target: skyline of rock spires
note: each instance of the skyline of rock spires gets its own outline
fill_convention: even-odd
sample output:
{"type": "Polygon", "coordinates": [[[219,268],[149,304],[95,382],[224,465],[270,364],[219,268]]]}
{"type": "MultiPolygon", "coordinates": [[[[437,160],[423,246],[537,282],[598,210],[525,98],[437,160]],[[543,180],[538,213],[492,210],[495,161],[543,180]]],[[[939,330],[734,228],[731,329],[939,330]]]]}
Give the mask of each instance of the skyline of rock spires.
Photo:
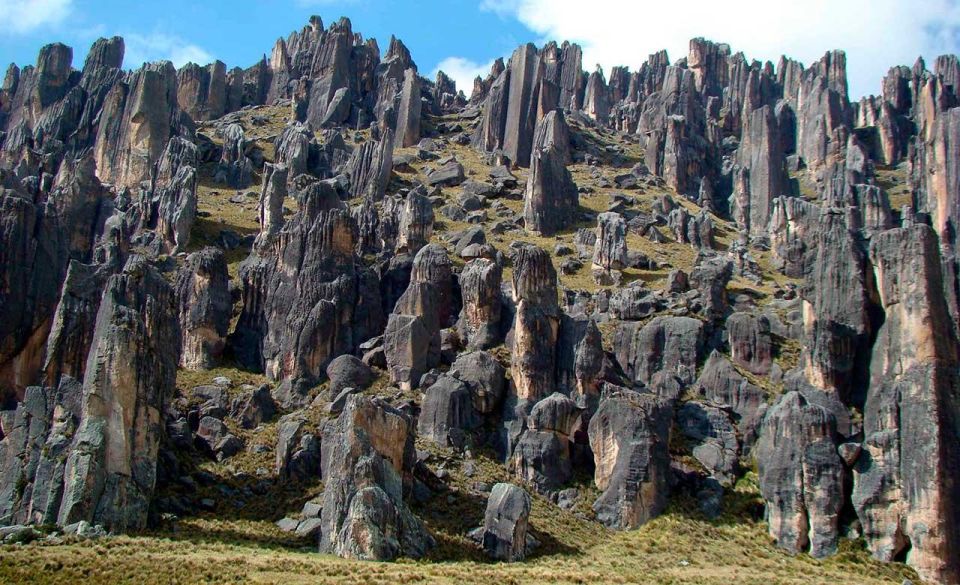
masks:
{"type": "Polygon", "coordinates": [[[830,558],[859,538],[874,559],[904,563],[931,584],[960,585],[960,148],[960,60],[951,55],[889,70],[878,96],[849,100],[845,53],[834,49],[807,67],[784,56],[776,65],[751,61],[725,44],[693,38],[688,55],[670,63],[665,51],[651,55],[639,70],[585,71],[575,43],[522,44],[465,95],[446,74],[423,78],[408,47],[393,37],[385,54],[343,18],[327,26],[316,16],[249,68],[157,62],[124,72],[122,38],[98,39],[78,72],[67,45],[46,45],[34,66],[9,67],[0,96],[0,524],[40,538],[44,529],[121,533],[161,528],[171,517],[227,517],[226,510],[271,501],[271,523],[293,493],[301,514],[279,522],[315,550],[353,560],[446,559],[451,541],[502,560],[522,562],[544,545],[551,556],[564,547],[544,541],[542,506],[566,521],[634,531],[685,500],[708,520],[729,512],[734,486],[751,486],[769,538],[788,553],[830,558]],[[482,461],[502,476],[492,492],[471,479],[482,461]]]}

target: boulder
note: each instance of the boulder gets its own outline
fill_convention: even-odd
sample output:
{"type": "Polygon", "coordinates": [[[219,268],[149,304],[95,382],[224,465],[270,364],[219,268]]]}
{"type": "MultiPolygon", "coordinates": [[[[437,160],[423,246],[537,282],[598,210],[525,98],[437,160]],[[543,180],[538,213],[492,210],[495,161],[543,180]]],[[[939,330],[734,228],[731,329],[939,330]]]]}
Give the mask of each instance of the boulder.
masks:
{"type": "Polygon", "coordinates": [[[488,498],[484,519],[482,538],[482,546],[487,555],[496,560],[510,562],[524,560],[527,550],[527,535],[529,523],[529,516],[532,506],[531,498],[523,489],[511,484],[499,483],[494,485],[488,498]]]}
{"type": "Polygon", "coordinates": [[[596,412],[589,422],[589,440],[594,456],[596,486],[603,492],[592,506],[598,520],[608,527],[616,529],[636,529],[661,513],[666,507],[669,494],[670,459],[668,446],[670,427],[673,416],[672,402],[647,394],[642,394],[626,389],[611,389],[603,397],[596,412]]]}

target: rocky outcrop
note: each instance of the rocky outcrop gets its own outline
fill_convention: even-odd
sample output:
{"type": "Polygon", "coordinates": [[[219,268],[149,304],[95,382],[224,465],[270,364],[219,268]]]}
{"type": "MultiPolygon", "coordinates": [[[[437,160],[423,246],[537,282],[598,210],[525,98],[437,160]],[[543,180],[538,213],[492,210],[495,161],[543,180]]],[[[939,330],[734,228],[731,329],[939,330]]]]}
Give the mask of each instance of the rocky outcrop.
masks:
{"type": "Polygon", "coordinates": [[[243,128],[240,124],[231,124],[222,131],[223,144],[221,158],[215,176],[215,181],[236,189],[242,189],[248,186],[252,179],[252,163],[246,155],[247,141],[243,128]]]}
{"type": "Polygon", "coordinates": [[[843,216],[837,211],[828,211],[821,214],[820,227],[815,240],[815,258],[803,292],[804,331],[806,339],[802,361],[807,380],[816,387],[836,392],[842,399],[862,402],[862,396],[854,396],[851,384],[864,381],[869,351],[869,338],[872,328],[870,290],[870,284],[866,272],[866,253],[856,235],[849,230],[843,216]]]}
{"type": "Polygon", "coordinates": [[[510,464],[510,468],[516,476],[540,493],[550,493],[557,490],[569,482],[573,476],[572,451],[573,437],[581,424],[581,411],[571,399],[559,393],[555,393],[535,404],[526,420],[527,430],[523,432],[514,449],[510,464]]]}
{"type": "Polygon", "coordinates": [[[772,213],[768,228],[771,250],[776,268],[786,275],[795,278],[801,278],[807,273],[815,257],[815,240],[820,224],[821,208],[816,205],[799,198],[789,197],[781,197],[774,200],[772,213]]]}
{"type": "Polygon", "coordinates": [[[466,384],[470,390],[474,409],[478,414],[487,415],[494,413],[500,405],[506,390],[506,372],[503,366],[489,353],[481,351],[474,351],[461,354],[451,366],[449,374],[466,384]]]}
{"type": "Polygon", "coordinates": [[[959,457],[957,440],[960,387],[957,377],[958,346],[941,292],[942,280],[936,236],[928,226],[917,225],[910,228],[890,230],[875,237],[869,250],[885,320],[876,337],[870,367],[870,383],[863,412],[863,448],[854,468],[853,502],[869,548],[878,559],[893,560],[906,551],[906,560],[923,578],[942,583],[954,583],[960,578],[955,560],[960,546],[960,504],[954,478],[959,457]]]}
{"type": "Polygon", "coordinates": [[[419,436],[443,446],[458,446],[463,444],[464,432],[473,428],[479,422],[473,407],[472,395],[468,387],[457,378],[442,374],[425,392],[418,421],[417,431],[419,436]]]}
{"type": "Polygon", "coordinates": [[[179,107],[195,121],[214,120],[226,113],[227,103],[226,67],[222,61],[216,61],[204,67],[193,63],[188,63],[177,71],[177,96],[179,107]]]}
{"type": "Polygon", "coordinates": [[[392,560],[401,556],[421,558],[433,547],[434,541],[420,520],[411,511],[405,501],[412,488],[415,458],[414,437],[411,421],[404,415],[386,404],[372,398],[355,395],[349,397],[343,412],[337,420],[326,428],[323,437],[324,460],[323,475],[325,482],[321,520],[320,551],[346,558],[365,560],[392,560]]]}
{"type": "Polygon", "coordinates": [[[752,373],[759,375],[769,374],[773,361],[774,347],[770,321],[766,315],[757,316],[746,313],[735,313],[727,319],[726,323],[731,355],[733,362],[752,373]]]}
{"type": "Polygon", "coordinates": [[[357,227],[330,185],[318,181],[301,193],[299,209],[273,237],[265,237],[262,231],[254,252],[240,266],[242,310],[231,341],[235,356],[246,366],[264,372],[270,380],[280,381],[278,400],[287,406],[306,401],[305,391],[322,379],[327,363],[341,354],[353,352],[359,343],[383,329],[384,317],[373,272],[358,265],[355,254],[357,227]]]}
{"type": "Polygon", "coordinates": [[[106,96],[100,117],[103,122],[99,125],[94,151],[97,175],[102,181],[121,186],[133,186],[152,178],[155,165],[161,158],[171,137],[185,133],[189,135],[190,120],[182,115],[177,102],[177,73],[169,61],[143,65],[140,69],[128,75],[124,81],[115,85],[106,96]]]}
{"type": "Polygon", "coordinates": [[[630,390],[608,388],[589,424],[589,438],[596,468],[594,481],[603,493],[592,506],[598,520],[609,527],[617,529],[636,529],[658,515],[666,508],[669,491],[670,458],[668,448],[670,427],[673,416],[672,403],[648,394],[641,394],[630,390]]]}
{"type": "Polygon", "coordinates": [[[657,317],[645,325],[634,322],[621,322],[617,330],[614,345],[617,360],[625,373],[631,380],[669,394],[694,382],[703,346],[703,322],[687,317],[657,317]]]}
{"type": "Polygon", "coordinates": [[[350,180],[350,189],[354,197],[362,197],[375,201],[382,200],[389,182],[393,165],[393,149],[394,137],[392,131],[387,130],[380,140],[370,140],[355,149],[347,165],[346,172],[350,180]]]}
{"type": "Polygon", "coordinates": [[[426,191],[422,186],[411,191],[407,196],[403,207],[400,213],[397,246],[398,252],[415,255],[430,242],[433,232],[435,216],[431,200],[426,195],[426,191]]]}
{"type": "Polygon", "coordinates": [[[593,256],[593,263],[595,267],[604,270],[621,270],[627,266],[626,222],[621,214],[609,212],[598,215],[597,240],[593,256]]]}
{"type": "Polygon", "coordinates": [[[224,348],[230,322],[232,307],[226,261],[222,251],[217,248],[206,248],[190,255],[178,273],[175,288],[178,306],[181,334],[180,367],[195,370],[217,367],[224,348]]]}
{"type": "Polygon", "coordinates": [[[797,392],[790,392],[781,398],[766,414],[755,449],[761,492],[766,502],[766,514],[770,534],[780,547],[794,553],[809,551],[813,557],[823,557],[836,552],[839,535],[839,516],[843,505],[845,468],[837,450],[837,421],[830,411],[797,392]]]}
{"type": "MultiPolygon", "coordinates": [[[[4,276],[5,285],[0,292],[0,395],[5,399],[20,395],[26,386],[39,383],[44,350],[71,259],[86,264],[93,260],[98,235],[110,210],[107,193],[96,178],[92,158],[85,158],[64,162],[63,170],[46,199],[35,203],[32,195],[20,189],[0,189],[0,271],[4,276]]],[[[99,301],[100,291],[98,286],[90,295],[99,301]]]]}
{"type": "Polygon", "coordinates": [[[502,268],[496,261],[484,258],[477,258],[466,264],[459,278],[463,306],[458,323],[458,332],[467,349],[486,349],[494,346],[500,341],[500,327],[502,302],[501,291],[502,268]]]}
{"type": "Polygon", "coordinates": [[[420,81],[415,69],[411,68],[404,72],[397,117],[396,137],[394,146],[398,148],[406,148],[416,144],[420,141],[421,95],[420,81]]]}
{"type": "Polygon", "coordinates": [[[503,150],[510,160],[520,166],[526,167],[530,165],[534,144],[534,131],[537,124],[537,107],[538,85],[542,72],[536,47],[529,43],[516,49],[510,59],[510,67],[509,85],[506,111],[504,115],[503,150]]]}
{"type": "Polygon", "coordinates": [[[514,323],[511,371],[518,398],[534,402],[553,393],[556,352],[560,313],[557,294],[557,276],[549,253],[533,245],[523,244],[514,250],[513,263],[512,295],[516,308],[514,323]]]}
{"type": "Polygon", "coordinates": [[[738,162],[746,171],[749,198],[745,209],[741,208],[739,199],[733,202],[732,214],[746,222],[737,226],[754,238],[766,236],[774,199],[787,193],[787,180],[785,169],[784,155],[781,148],[776,119],[772,108],[767,105],[752,112],[745,122],[742,141],[737,154],[738,162]]]}
{"type": "Polygon", "coordinates": [[[409,286],[397,301],[387,323],[384,342],[387,366],[392,381],[404,388],[416,388],[423,373],[438,365],[440,360],[441,338],[440,331],[450,326],[453,313],[453,286],[451,263],[444,249],[436,244],[430,244],[421,249],[414,259],[409,286]]]}
{"type": "Polygon", "coordinates": [[[526,230],[548,236],[572,224],[578,211],[579,199],[577,187],[566,167],[569,156],[569,131],[562,114],[557,110],[546,115],[537,125],[533,143],[529,177],[524,198],[524,221],[526,230]]]}
{"type": "MultiPolygon", "coordinates": [[[[178,330],[172,289],[142,257],[132,257],[121,274],[109,278],[100,306],[81,392],[65,377],[57,394],[49,393],[46,437],[41,418],[34,422],[34,440],[47,445],[32,471],[29,466],[19,485],[31,487],[17,494],[12,508],[20,508],[25,521],[65,525],[83,520],[117,532],[145,528],[148,510],[156,482],[156,463],[162,428],[161,417],[175,384],[178,330]]],[[[34,409],[34,404],[26,404],[23,408],[34,409]]]]}
{"type": "Polygon", "coordinates": [[[496,560],[510,562],[521,561],[526,557],[529,519],[532,504],[530,496],[521,488],[511,484],[499,483],[493,486],[487,501],[482,532],[482,546],[487,555],[496,560]]]}
{"type": "Polygon", "coordinates": [[[742,442],[745,447],[752,445],[756,438],[760,424],[766,411],[766,396],[763,390],[747,381],[733,366],[731,362],[718,352],[714,351],[707,360],[696,383],[696,388],[701,395],[712,403],[731,410],[742,442]]]}

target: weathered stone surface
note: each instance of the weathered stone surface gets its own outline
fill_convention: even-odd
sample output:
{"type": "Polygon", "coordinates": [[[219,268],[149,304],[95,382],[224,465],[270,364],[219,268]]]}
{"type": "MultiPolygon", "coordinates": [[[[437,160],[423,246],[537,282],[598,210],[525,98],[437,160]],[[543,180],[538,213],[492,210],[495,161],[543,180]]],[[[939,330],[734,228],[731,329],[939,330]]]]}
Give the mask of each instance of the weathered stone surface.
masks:
{"type": "Polygon", "coordinates": [[[293,405],[306,400],[305,391],[319,381],[329,361],[345,353],[352,353],[360,342],[382,330],[384,317],[376,287],[371,287],[372,272],[357,265],[355,253],[357,226],[330,187],[319,181],[302,193],[299,211],[285,223],[273,240],[263,238],[263,231],[254,252],[240,267],[242,312],[230,342],[241,363],[266,373],[270,380],[283,382],[278,388],[277,398],[282,404],[293,405]]]}
{"type": "Polygon", "coordinates": [[[618,327],[614,343],[614,349],[618,363],[630,379],[642,384],[655,386],[662,381],[662,376],[675,377],[682,385],[689,385],[695,380],[697,367],[703,345],[703,322],[687,317],[667,317],[659,316],[643,326],[634,322],[623,322],[618,327]]]}
{"type": "Polygon", "coordinates": [[[599,400],[601,381],[609,368],[609,364],[603,349],[602,336],[599,328],[593,318],[577,313],[562,315],[557,344],[557,390],[572,398],[578,406],[592,412],[599,400]]]}
{"type": "Polygon", "coordinates": [[[115,85],[106,96],[100,119],[106,122],[99,125],[94,151],[97,175],[102,181],[121,186],[134,186],[145,180],[151,180],[154,165],[160,160],[170,138],[181,133],[181,112],[178,105],[176,70],[169,62],[146,64],[140,69],[128,75],[124,81],[115,85]]]}
{"type": "Polygon", "coordinates": [[[222,155],[214,177],[215,181],[236,189],[246,188],[251,182],[253,169],[251,160],[246,156],[247,141],[243,127],[239,124],[231,124],[221,131],[223,140],[222,155]]]}
{"type": "Polygon", "coordinates": [[[845,468],[837,452],[837,422],[829,410],[808,400],[798,392],[790,392],[782,397],[766,414],[754,452],[758,467],[761,492],[766,503],[766,513],[770,534],[780,547],[794,553],[809,551],[812,556],[821,557],[835,553],[839,535],[838,521],[843,502],[845,468]]]}
{"type": "Polygon", "coordinates": [[[730,486],[735,480],[740,452],[736,429],[726,412],[714,406],[695,401],[690,401],[681,406],[677,414],[677,423],[680,431],[692,446],[692,455],[723,485],[730,486]]]}
{"type": "Polygon", "coordinates": [[[468,387],[455,376],[441,375],[434,384],[429,387],[425,393],[418,422],[417,431],[420,436],[444,446],[462,444],[464,431],[468,431],[476,425],[477,421],[473,406],[472,395],[468,387]]]}
{"type": "Polygon", "coordinates": [[[491,354],[480,350],[461,354],[452,365],[449,371],[450,375],[465,383],[470,390],[474,408],[478,413],[486,415],[494,413],[499,405],[505,393],[506,381],[505,377],[506,371],[491,354]]]}
{"type": "Polygon", "coordinates": [[[188,63],[177,71],[177,98],[180,109],[187,113],[194,121],[214,120],[226,113],[227,101],[226,66],[222,61],[216,61],[204,67],[193,63],[188,63]]]}
{"type": "Polygon", "coordinates": [[[226,262],[222,251],[217,248],[206,248],[190,255],[178,273],[175,288],[178,303],[181,334],[180,365],[185,368],[195,370],[217,367],[224,348],[230,322],[232,306],[226,262]]]}
{"type": "Polygon", "coordinates": [[[435,218],[432,203],[425,193],[425,189],[419,187],[408,194],[400,215],[399,231],[397,243],[398,252],[414,255],[430,242],[433,231],[435,218]]]}
{"type": "Polygon", "coordinates": [[[773,199],[787,193],[787,181],[784,158],[778,133],[777,123],[771,106],[766,105],[753,111],[745,121],[743,136],[737,155],[739,164],[746,170],[749,197],[746,209],[741,208],[739,199],[734,204],[733,215],[744,220],[739,227],[754,237],[766,236],[768,223],[770,219],[773,199]]]}
{"type": "Polygon", "coordinates": [[[420,81],[416,69],[410,68],[403,73],[403,82],[397,116],[397,125],[395,143],[394,147],[403,148],[412,146],[420,142],[421,94],[420,81]]]}
{"type": "Polygon", "coordinates": [[[690,275],[690,283],[692,287],[699,291],[703,305],[703,314],[713,321],[725,315],[728,308],[727,286],[733,276],[733,263],[729,259],[718,256],[707,256],[699,258],[690,275]]]}
{"type": "Polygon", "coordinates": [[[611,389],[606,392],[589,424],[589,436],[596,466],[595,483],[603,493],[593,505],[598,520],[609,527],[619,529],[635,529],[660,514],[665,509],[669,492],[669,471],[670,459],[668,449],[670,426],[673,414],[672,403],[651,395],[641,394],[625,389],[611,389]]]}
{"type": "Polygon", "coordinates": [[[870,257],[885,319],[877,335],[870,366],[870,384],[864,409],[864,448],[856,464],[852,501],[862,524],[869,549],[880,559],[891,560],[907,549],[906,561],[925,578],[946,584],[958,580],[957,553],[960,542],[958,518],[960,507],[954,482],[958,456],[958,418],[957,342],[941,292],[941,272],[936,235],[928,226],[918,225],[881,233],[871,242],[870,257]]]}
{"type": "Polygon", "coordinates": [[[730,408],[733,412],[743,445],[747,447],[753,444],[766,410],[766,396],[763,390],[747,381],[733,366],[731,362],[715,350],[707,360],[696,383],[699,392],[711,403],[730,408]]]}
{"type": "Polygon", "coordinates": [[[626,223],[623,216],[617,213],[607,212],[598,215],[597,240],[593,256],[593,265],[604,270],[622,270],[627,265],[626,223]]]}
{"type": "Polygon", "coordinates": [[[57,522],[62,498],[64,475],[64,459],[68,454],[81,414],[82,385],[69,377],[64,377],[57,389],[37,387],[30,387],[25,391],[23,400],[14,411],[3,412],[10,415],[3,419],[3,438],[0,443],[0,523],[5,526],[30,523],[52,524],[57,522]]]}
{"type": "Polygon", "coordinates": [[[502,304],[501,291],[502,268],[496,261],[484,258],[477,258],[469,262],[464,268],[459,279],[463,305],[457,326],[460,337],[468,349],[486,349],[494,346],[500,341],[501,313],[502,304]]]}
{"type": "Polygon", "coordinates": [[[421,522],[410,510],[403,499],[412,488],[415,458],[414,435],[411,422],[406,416],[383,403],[367,397],[355,395],[348,398],[346,407],[335,423],[325,429],[323,441],[324,456],[323,475],[325,482],[322,510],[322,527],[320,551],[348,558],[367,560],[391,560],[401,556],[420,558],[434,545],[434,541],[421,522]]]}
{"type": "Polygon", "coordinates": [[[131,257],[122,273],[109,279],[98,313],[96,328],[83,384],[82,417],[65,463],[63,495],[57,518],[57,524],[68,524],[83,520],[117,531],[142,529],[146,524],[148,508],[156,482],[156,462],[162,428],[161,417],[175,384],[178,328],[175,316],[173,291],[157,272],[140,257],[131,257]]]}
{"type": "Polygon", "coordinates": [[[522,560],[526,557],[527,533],[532,502],[529,495],[521,488],[511,484],[499,483],[494,485],[488,499],[484,519],[482,538],[482,546],[489,557],[500,561],[513,562],[522,560]]]}
{"type": "Polygon", "coordinates": [[[815,240],[820,224],[821,207],[799,198],[789,197],[781,197],[774,200],[772,215],[768,225],[771,250],[777,269],[786,275],[795,278],[801,278],[808,272],[816,255],[810,251],[816,251],[815,240]]]}
{"type": "Polygon", "coordinates": [[[528,429],[521,436],[514,450],[510,464],[511,469],[517,477],[533,487],[540,493],[550,493],[560,488],[572,479],[573,469],[571,453],[572,437],[580,425],[580,408],[569,398],[557,392],[535,404],[527,420],[528,429]]]}
{"type": "Polygon", "coordinates": [[[347,388],[364,389],[373,381],[374,377],[370,367],[354,356],[350,355],[342,355],[332,360],[326,368],[326,374],[330,382],[329,390],[330,398],[334,398],[347,388]]]}
{"type": "Polygon", "coordinates": [[[763,375],[768,374],[772,365],[774,348],[769,319],[764,315],[754,315],[746,313],[735,313],[727,319],[726,324],[731,354],[733,361],[753,374],[763,375]]]}
{"type": "Polygon", "coordinates": [[[391,176],[393,164],[393,148],[394,136],[392,131],[387,130],[379,141],[375,140],[368,141],[355,149],[347,165],[346,172],[350,179],[351,193],[355,196],[361,196],[374,201],[380,201],[383,197],[391,176]]]}
{"type": "Polygon", "coordinates": [[[511,57],[507,108],[504,117],[504,129],[503,150],[510,160],[522,167],[529,166],[533,147],[534,130],[537,123],[537,90],[542,73],[536,47],[529,43],[516,49],[511,57]]]}
{"type": "Polygon", "coordinates": [[[514,250],[513,295],[516,310],[514,324],[511,371],[518,398],[535,401],[553,393],[554,387],[555,357],[560,315],[557,298],[557,277],[549,253],[533,245],[521,245],[514,250]]]}
{"type": "Polygon", "coordinates": [[[817,387],[835,392],[843,399],[862,402],[862,389],[858,394],[856,390],[865,379],[869,350],[868,340],[871,330],[869,284],[866,273],[866,253],[856,235],[849,230],[843,216],[838,212],[827,211],[821,215],[820,226],[815,242],[815,261],[802,292],[805,341],[802,362],[808,381],[817,387]]]}
{"type": "Polygon", "coordinates": [[[578,211],[579,199],[577,187],[566,167],[569,156],[569,131],[562,113],[558,111],[548,113],[537,125],[533,143],[529,177],[524,196],[524,221],[526,230],[545,235],[550,235],[572,224],[578,211]]]}

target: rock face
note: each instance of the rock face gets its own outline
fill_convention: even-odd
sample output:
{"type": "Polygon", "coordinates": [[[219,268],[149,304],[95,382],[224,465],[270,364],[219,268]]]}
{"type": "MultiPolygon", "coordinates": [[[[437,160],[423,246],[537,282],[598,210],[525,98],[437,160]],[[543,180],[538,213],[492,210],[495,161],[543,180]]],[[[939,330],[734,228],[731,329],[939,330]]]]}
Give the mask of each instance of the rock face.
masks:
{"type": "Polygon", "coordinates": [[[838,211],[821,215],[821,226],[815,241],[816,258],[804,292],[804,328],[806,339],[803,362],[807,378],[814,386],[836,392],[844,399],[853,398],[851,384],[856,380],[862,382],[865,377],[864,369],[867,362],[868,345],[867,341],[871,328],[869,291],[866,273],[866,254],[856,236],[847,226],[844,218],[838,211]]]}
{"type": "Polygon", "coordinates": [[[214,120],[226,113],[227,103],[226,67],[222,61],[217,61],[205,67],[192,63],[188,63],[177,71],[177,96],[179,107],[195,121],[214,120]]]}
{"type": "Polygon", "coordinates": [[[368,284],[374,275],[356,264],[355,249],[358,228],[349,213],[345,211],[331,186],[318,181],[301,194],[299,211],[272,237],[261,231],[256,248],[240,268],[243,308],[231,340],[235,352],[243,364],[266,373],[269,379],[282,382],[280,402],[290,405],[306,400],[304,392],[322,378],[327,364],[338,355],[352,352],[360,342],[381,330],[384,318],[377,296],[368,284]]]}
{"type": "Polygon", "coordinates": [[[461,339],[468,349],[485,349],[495,346],[500,338],[501,304],[501,287],[502,269],[496,261],[484,258],[478,258],[468,262],[460,276],[460,284],[463,306],[458,323],[458,329],[461,339]]]}
{"type": "Polygon", "coordinates": [[[496,560],[510,562],[520,561],[525,558],[529,517],[532,505],[530,496],[521,488],[511,484],[497,483],[493,488],[488,499],[484,519],[482,538],[482,546],[487,555],[496,560]]]}
{"type": "Polygon", "coordinates": [[[604,270],[621,270],[626,267],[627,261],[626,228],[626,222],[620,214],[609,212],[598,215],[597,240],[593,256],[593,265],[604,270]]]}
{"type": "Polygon", "coordinates": [[[400,556],[419,558],[425,555],[435,543],[421,522],[410,510],[403,499],[412,488],[415,457],[413,428],[409,419],[384,403],[357,395],[348,398],[345,409],[335,423],[324,434],[324,459],[323,474],[325,485],[323,500],[320,551],[348,558],[364,560],[392,560],[400,556]]]}
{"type": "Polygon", "coordinates": [[[871,244],[870,256],[885,318],[874,345],[870,374],[870,385],[864,410],[864,444],[855,468],[853,499],[870,550],[880,559],[891,560],[907,549],[906,561],[925,578],[949,584],[958,580],[956,560],[960,544],[957,521],[960,507],[954,480],[958,458],[958,406],[960,395],[956,370],[958,347],[942,295],[938,294],[942,280],[936,236],[928,226],[918,225],[910,228],[890,230],[877,236],[871,244]]]}
{"type": "Polygon", "coordinates": [[[462,444],[463,432],[471,429],[478,422],[474,412],[471,392],[465,384],[456,378],[444,375],[426,390],[417,427],[418,435],[443,446],[462,444]]]}
{"type": "Polygon", "coordinates": [[[516,476],[535,488],[540,493],[553,493],[572,479],[573,469],[571,453],[574,433],[579,429],[581,422],[581,412],[574,401],[558,392],[534,404],[527,421],[528,429],[522,434],[514,449],[510,466],[516,476]]]}
{"type": "Polygon", "coordinates": [[[641,394],[625,389],[613,389],[605,394],[589,424],[590,446],[594,454],[596,486],[604,492],[593,505],[597,518],[608,527],[619,529],[636,529],[665,510],[669,493],[669,474],[670,460],[668,447],[672,409],[671,403],[651,395],[641,394]]]}
{"type": "Polygon", "coordinates": [[[0,460],[4,465],[3,479],[0,483],[0,519],[3,523],[28,522],[65,525],[83,520],[116,531],[143,529],[156,481],[156,464],[162,426],[160,419],[175,382],[178,331],[172,289],[142,257],[132,257],[121,274],[110,277],[101,300],[83,384],[64,376],[57,390],[30,387],[15,415],[15,421],[0,442],[0,460]]]}
{"type": "Polygon", "coordinates": [[[835,553],[839,535],[838,521],[843,502],[845,469],[837,450],[837,421],[829,410],[808,400],[798,392],[791,392],[784,396],[770,409],[765,418],[755,450],[762,494],[767,504],[766,511],[770,534],[780,547],[796,553],[809,551],[812,556],[821,557],[835,553]]]}
{"type": "Polygon", "coordinates": [[[207,248],[189,256],[178,274],[175,288],[179,308],[181,335],[180,366],[189,369],[210,369],[217,365],[224,348],[231,315],[232,303],[229,290],[229,278],[223,252],[216,248],[207,248]]]}
{"type": "Polygon", "coordinates": [[[657,317],[644,326],[634,322],[622,322],[617,331],[614,347],[617,359],[627,376],[636,382],[656,388],[665,385],[669,386],[672,379],[684,386],[692,384],[696,377],[696,370],[703,344],[703,322],[687,317],[657,317]]]}
{"type": "Polygon", "coordinates": [[[420,82],[416,70],[411,68],[405,71],[403,77],[403,83],[397,117],[395,147],[403,148],[415,145],[420,141],[421,95],[420,82]]]}
{"type": "Polygon", "coordinates": [[[578,209],[579,201],[577,187],[566,167],[569,156],[569,131],[562,114],[558,110],[548,113],[537,125],[533,146],[530,173],[524,197],[524,218],[526,230],[549,236],[573,223],[578,209]]]}
{"type": "Polygon", "coordinates": [[[514,251],[513,300],[516,306],[514,325],[511,370],[518,397],[522,400],[536,401],[551,394],[554,389],[555,358],[560,316],[557,298],[557,276],[549,254],[534,245],[522,245],[514,251]]]}
{"type": "Polygon", "coordinates": [[[529,43],[516,49],[510,59],[509,91],[504,126],[503,150],[510,160],[521,166],[529,166],[533,147],[533,135],[537,120],[537,94],[538,76],[542,75],[536,47],[529,43]]]}
{"type": "Polygon", "coordinates": [[[745,208],[735,201],[733,215],[744,220],[739,227],[753,236],[765,236],[771,213],[773,200],[787,191],[784,156],[778,134],[777,124],[772,106],[766,105],[751,113],[745,122],[743,137],[738,154],[739,164],[745,169],[749,195],[745,208]]]}
{"type": "Polygon", "coordinates": [[[422,375],[428,370],[438,365],[440,360],[441,338],[440,331],[450,325],[453,309],[452,272],[451,263],[444,249],[435,243],[422,248],[414,259],[409,286],[397,301],[388,321],[384,340],[387,368],[392,381],[405,389],[416,388],[422,375]]]}

